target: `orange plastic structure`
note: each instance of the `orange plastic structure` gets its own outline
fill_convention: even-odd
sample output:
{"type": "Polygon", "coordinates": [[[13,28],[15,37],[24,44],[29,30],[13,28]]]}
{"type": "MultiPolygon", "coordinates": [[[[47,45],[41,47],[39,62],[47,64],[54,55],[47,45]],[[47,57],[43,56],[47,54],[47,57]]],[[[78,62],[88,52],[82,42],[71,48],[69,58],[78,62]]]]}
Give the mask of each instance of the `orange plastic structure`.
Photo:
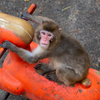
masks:
{"type": "MultiPolygon", "coordinates": [[[[34,67],[39,63],[30,64],[26,62],[25,62],[17,55],[13,52],[9,51],[9,53],[4,61],[3,66],[4,67],[0,68],[0,89],[2,89],[12,94],[17,95],[22,95],[30,99],[31,100],[100,100],[100,72],[94,69],[91,69],[90,67],[87,77],[90,81],[90,82],[89,86],[82,85],[81,83],[77,83],[74,87],[70,86],[69,87],[64,85],[57,85],[59,84],[52,82],[54,81],[50,81],[44,77],[35,72],[35,71],[34,67]]],[[[17,46],[22,47],[30,51],[31,51],[37,47],[37,44],[33,42],[31,42],[33,37],[32,33],[28,32],[29,33],[27,38],[31,38],[29,40],[25,40],[23,35],[22,35],[23,31],[22,30],[24,29],[19,29],[22,33],[18,34],[12,31],[13,29],[13,27],[11,31],[11,26],[9,30],[9,28],[5,28],[3,25],[8,24],[10,23],[2,23],[2,25],[0,23],[0,43],[1,43],[6,40],[8,40],[12,42],[17,45],[17,46]],[[31,36],[29,35],[30,33],[31,35],[31,36]]],[[[50,60],[47,58],[42,60],[39,62],[46,63],[50,60]]],[[[24,26],[26,27],[27,25],[30,26],[31,30],[33,30],[30,24],[28,23],[24,26]]],[[[21,25],[24,27],[23,23],[27,23],[22,21],[21,25]]],[[[0,54],[3,49],[2,47],[0,50],[0,54]]],[[[27,32],[25,31],[24,31],[26,35],[24,36],[27,36],[27,32]]],[[[15,30],[15,27],[14,28],[15,30]]]]}
{"type": "MultiPolygon", "coordinates": [[[[78,83],[74,86],[76,87],[68,87],[64,85],[57,85],[59,84],[52,82],[54,81],[50,81],[44,77],[35,72],[34,66],[37,64],[29,64],[25,62],[14,53],[10,51],[8,52],[10,52],[7,56],[4,62],[3,67],[4,68],[0,68],[0,76],[3,76],[1,77],[0,78],[0,88],[10,93],[17,95],[22,95],[32,100],[81,100],[99,100],[100,98],[100,72],[96,70],[90,68],[89,73],[87,76],[87,78],[89,78],[91,82],[89,87],[85,87],[80,83],[78,83]]],[[[28,48],[31,52],[31,50],[37,47],[37,44],[33,42],[32,42],[28,48]]],[[[48,62],[48,59],[43,59],[45,60],[41,60],[41,62],[46,63],[48,62]]]]}

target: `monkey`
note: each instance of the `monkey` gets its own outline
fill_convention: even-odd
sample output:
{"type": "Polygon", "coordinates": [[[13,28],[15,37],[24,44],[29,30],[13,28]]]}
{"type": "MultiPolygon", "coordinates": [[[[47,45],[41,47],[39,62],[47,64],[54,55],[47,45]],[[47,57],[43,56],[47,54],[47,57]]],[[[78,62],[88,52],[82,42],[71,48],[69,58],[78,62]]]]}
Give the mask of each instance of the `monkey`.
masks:
{"type": "Polygon", "coordinates": [[[32,51],[32,52],[19,47],[18,47],[10,42],[8,41],[4,41],[1,46],[10,50],[13,52],[14,52],[19,56],[25,61],[29,63],[35,63],[42,59],[47,58],[51,59],[50,60],[49,70],[56,70],[56,72],[57,78],[67,86],[73,85],[81,81],[87,77],[88,71],[90,67],[90,61],[87,53],[83,46],[79,43],[80,42],[68,34],[66,33],[65,35],[61,28],[59,28],[58,24],[54,21],[50,19],[43,17],[41,17],[45,19],[46,20],[42,20],[40,24],[35,18],[31,16],[33,15],[26,15],[26,17],[23,15],[22,17],[37,23],[38,24],[39,24],[37,28],[35,30],[35,36],[36,42],[38,45],[39,46],[32,51]]]}

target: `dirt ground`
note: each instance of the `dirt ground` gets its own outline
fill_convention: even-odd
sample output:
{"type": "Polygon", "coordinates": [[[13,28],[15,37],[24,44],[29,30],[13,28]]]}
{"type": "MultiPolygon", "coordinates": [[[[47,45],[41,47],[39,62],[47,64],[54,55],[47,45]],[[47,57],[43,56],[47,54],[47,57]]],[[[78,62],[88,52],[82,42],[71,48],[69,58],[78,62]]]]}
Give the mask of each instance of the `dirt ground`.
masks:
{"type": "MultiPolygon", "coordinates": [[[[80,41],[80,42],[84,47],[88,53],[90,58],[91,63],[91,67],[96,69],[99,70],[100,60],[100,23],[100,0],[0,0],[0,11],[14,16],[19,17],[21,16],[22,12],[26,11],[31,4],[33,3],[37,5],[37,8],[33,14],[35,15],[39,15],[48,17],[56,21],[63,30],[74,37],[78,40],[80,41]]],[[[10,95],[8,99],[6,100],[27,100],[27,99],[21,96],[18,96],[10,95]]],[[[3,97],[5,92],[1,90],[0,93],[0,100],[2,100],[3,97]]],[[[6,54],[3,57],[0,62],[0,66],[2,67],[2,63],[6,54]]],[[[32,23],[32,24],[35,29],[36,25],[36,24],[32,23]]]]}

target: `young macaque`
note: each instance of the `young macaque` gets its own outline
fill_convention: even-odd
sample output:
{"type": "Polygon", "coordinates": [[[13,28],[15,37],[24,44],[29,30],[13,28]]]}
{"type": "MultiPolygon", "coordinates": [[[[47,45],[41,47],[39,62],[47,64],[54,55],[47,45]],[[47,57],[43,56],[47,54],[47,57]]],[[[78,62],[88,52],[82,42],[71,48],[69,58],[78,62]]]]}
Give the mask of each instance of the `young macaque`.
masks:
{"type": "MultiPolygon", "coordinates": [[[[46,19],[42,21],[41,22],[37,28],[36,27],[35,33],[35,37],[37,44],[38,42],[38,47],[34,50],[31,52],[22,48],[20,48],[16,46],[10,42],[9,41],[5,41],[2,45],[3,49],[4,48],[10,49],[13,53],[14,52],[18,55],[25,61],[29,63],[35,63],[42,59],[47,58],[51,59],[50,60],[50,63],[48,68],[47,66],[47,71],[49,67],[49,70],[56,70],[56,74],[59,80],[65,84],[67,86],[72,85],[82,80],[87,76],[90,65],[90,61],[87,53],[85,50],[78,41],[67,34],[64,34],[64,33],[54,21],[50,19],[43,17],[42,18],[46,19]]],[[[30,15],[26,15],[26,17],[23,15],[22,17],[29,20],[33,20],[33,22],[39,23],[35,18],[30,15]]]]}

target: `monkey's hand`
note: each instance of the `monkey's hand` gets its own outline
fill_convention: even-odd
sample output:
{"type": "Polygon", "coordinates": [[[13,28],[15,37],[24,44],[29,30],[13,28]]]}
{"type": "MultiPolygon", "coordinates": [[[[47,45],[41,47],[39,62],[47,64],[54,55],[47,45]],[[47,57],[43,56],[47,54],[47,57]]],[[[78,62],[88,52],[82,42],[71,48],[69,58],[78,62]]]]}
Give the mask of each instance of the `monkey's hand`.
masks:
{"type": "Polygon", "coordinates": [[[42,63],[37,64],[34,68],[36,69],[40,69],[44,71],[46,70],[46,66],[42,63]]]}
{"type": "Polygon", "coordinates": [[[56,70],[52,70],[48,64],[46,64],[40,63],[33,68],[38,69],[44,70],[43,71],[42,75],[44,75],[50,72],[54,72],[56,70]]]}
{"type": "Polygon", "coordinates": [[[26,20],[30,20],[30,16],[31,16],[28,12],[24,12],[21,16],[21,18],[26,20]]]}
{"type": "Polygon", "coordinates": [[[14,51],[15,48],[16,50],[16,46],[10,42],[6,40],[7,41],[4,41],[1,45],[1,47],[8,49],[12,50],[10,51],[14,51]]]}

